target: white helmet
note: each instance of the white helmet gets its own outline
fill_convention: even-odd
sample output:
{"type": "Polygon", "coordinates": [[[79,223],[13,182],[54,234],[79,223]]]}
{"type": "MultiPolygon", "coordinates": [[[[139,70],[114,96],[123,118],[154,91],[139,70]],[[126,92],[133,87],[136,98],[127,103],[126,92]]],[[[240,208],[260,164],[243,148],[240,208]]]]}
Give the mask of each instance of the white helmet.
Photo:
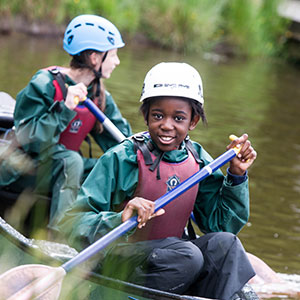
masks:
{"type": "Polygon", "coordinates": [[[170,96],[183,97],[193,99],[204,105],[203,91],[203,87],[201,78],[199,74],[196,69],[189,65],[185,63],[171,62],[163,62],[154,66],[147,74],[144,80],[143,90],[142,91],[140,101],[141,102],[148,98],[152,97],[163,96],[170,96]]]}

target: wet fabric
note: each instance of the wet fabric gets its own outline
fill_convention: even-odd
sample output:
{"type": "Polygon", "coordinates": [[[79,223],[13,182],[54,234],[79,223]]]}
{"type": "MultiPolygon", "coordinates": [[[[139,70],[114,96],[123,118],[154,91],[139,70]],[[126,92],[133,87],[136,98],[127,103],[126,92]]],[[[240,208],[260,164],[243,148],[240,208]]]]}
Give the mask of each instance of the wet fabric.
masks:
{"type": "MultiPolygon", "coordinates": [[[[53,76],[46,70],[39,70],[33,77],[27,86],[17,95],[14,116],[17,137],[18,141],[26,152],[31,154],[32,156],[39,155],[44,151],[51,152],[50,147],[58,143],[61,134],[67,127],[76,114],[75,112],[68,109],[63,102],[59,103],[54,100],[56,90],[53,84],[53,76]]],[[[115,102],[110,94],[106,91],[106,105],[104,113],[119,129],[126,137],[132,134],[129,123],[123,118],[115,102]]],[[[105,129],[101,134],[92,129],[91,134],[96,142],[104,152],[117,143],[105,129]]],[[[66,75],[65,79],[68,86],[77,84],[66,75]]],[[[88,86],[88,97],[92,96],[92,86],[88,86]]]]}
{"type": "MultiPolygon", "coordinates": [[[[6,176],[0,176],[0,187],[8,188],[14,192],[20,192],[24,188],[31,186],[36,193],[48,196],[52,196],[50,216],[50,221],[51,227],[55,228],[56,221],[61,219],[62,210],[67,208],[76,198],[79,186],[87,175],[87,171],[92,169],[96,162],[96,159],[83,159],[78,153],[68,149],[63,145],[59,143],[60,135],[67,127],[76,114],[76,112],[69,110],[63,102],[54,101],[54,96],[56,91],[53,85],[53,76],[46,70],[39,70],[32,78],[28,85],[17,95],[14,116],[16,139],[18,147],[28,155],[32,160],[36,168],[35,174],[22,174],[7,164],[1,164],[6,168],[5,172],[6,176]],[[54,212],[61,209],[61,212],[54,212]]],[[[110,94],[106,91],[106,102],[105,113],[110,120],[116,125],[125,136],[131,135],[131,128],[129,124],[122,116],[116,104],[110,94]]],[[[101,134],[94,129],[90,133],[103,152],[118,143],[105,129],[101,134]]],[[[66,75],[66,82],[69,86],[76,84],[66,75]]],[[[92,95],[91,85],[88,89],[88,97],[92,95]]]]}
{"type": "MultiPolygon", "coordinates": [[[[75,151],[79,151],[82,143],[86,137],[93,128],[96,122],[96,118],[92,112],[88,108],[83,105],[78,105],[74,110],[76,113],[75,117],[70,121],[66,129],[62,132],[60,136],[59,143],[65,145],[66,148],[75,151]]],[[[54,101],[64,101],[67,94],[67,89],[65,85],[65,78],[60,71],[60,68],[56,66],[47,68],[54,78],[53,83],[55,90],[54,101]]]]}
{"type": "MultiPolygon", "coordinates": [[[[183,240],[177,237],[168,237],[164,239],[129,243],[132,231],[119,238],[118,244],[110,245],[102,251],[101,269],[103,274],[149,287],[177,293],[190,293],[196,296],[206,296],[210,295],[219,299],[228,299],[244,285],[254,274],[253,270],[241,244],[235,235],[243,226],[247,220],[249,213],[248,179],[237,185],[233,184],[229,176],[224,176],[219,169],[199,183],[194,208],[195,219],[202,232],[207,234],[192,242],[183,240]]],[[[93,242],[114,228],[122,223],[120,207],[135,195],[139,178],[139,172],[137,156],[132,140],[129,139],[109,150],[101,157],[84,183],[74,206],[60,225],[60,229],[67,235],[72,246],[80,250],[93,242]]],[[[182,162],[187,159],[189,153],[184,142],[178,149],[163,153],[163,161],[174,163],[182,162]]],[[[202,146],[194,142],[193,145],[202,161],[201,168],[213,160],[202,146]]],[[[153,180],[152,188],[156,187],[153,180]]]]}
{"type": "Polygon", "coordinates": [[[203,265],[203,256],[199,248],[189,241],[184,241],[175,237],[169,237],[164,239],[131,243],[122,243],[115,246],[106,257],[101,269],[101,273],[107,276],[127,281],[144,286],[174,293],[184,293],[196,279],[203,265]]]}
{"type": "Polygon", "coordinates": [[[174,293],[205,297],[208,298],[229,300],[234,294],[242,289],[242,288],[255,273],[248,259],[244,249],[238,238],[234,235],[230,233],[218,232],[220,233],[210,233],[200,237],[192,241],[187,241],[173,237],[164,239],[132,243],[122,243],[118,244],[108,253],[102,266],[102,273],[108,276],[153,288],[174,293]]]}
{"type": "Polygon", "coordinates": [[[255,275],[255,273],[244,249],[239,239],[234,234],[223,232],[217,233],[209,233],[197,239],[192,241],[202,252],[204,257],[204,266],[200,275],[193,285],[189,290],[190,294],[209,298],[229,300],[237,292],[241,290],[246,283],[255,275]]]}
{"type": "MultiPolygon", "coordinates": [[[[59,226],[61,231],[67,236],[71,245],[79,250],[84,248],[122,223],[121,218],[122,211],[118,210],[123,203],[134,196],[138,182],[139,172],[136,153],[132,139],[128,139],[112,148],[102,155],[80,189],[76,202],[59,226]]],[[[224,176],[220,169],[199,183],[195,204],[193,210],[197,224],[203,233],[209,232],[226,231],[236,234],[246,224],[249,214],[249,200],[248,179],[238,185],[234,185],[228,175],[224,176]]],[[[167,162],[182,162],[187,158],[188,152],[183,141],[180,148],[176,150],[165,152],[163,160],[167,162]]],[[[210,163],[212,158],[199,143],[192,142],[203,163],[201,168],[210,163]]],[[[124,235],[124,240],[128,240],[128,235],[124,235]]]]}

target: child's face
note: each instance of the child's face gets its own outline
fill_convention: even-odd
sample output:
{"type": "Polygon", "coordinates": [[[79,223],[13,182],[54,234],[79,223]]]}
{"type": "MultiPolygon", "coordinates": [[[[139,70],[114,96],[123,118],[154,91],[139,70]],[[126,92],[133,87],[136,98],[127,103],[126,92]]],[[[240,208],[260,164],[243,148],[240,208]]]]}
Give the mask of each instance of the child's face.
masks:
{"type": "Polygon", "coordinates": [[[117,49],[113,49],[109,51],[108,51],[107,55],[102,65],[102,77],[106,79],[110,78],[111,74],[116,67],[121,63],[117,54],[117,49]]]}
{"type": "Polygon", "coordinates": [[[173,97],[166,97],[154,100],[150,104],[148,120],[147,124],[150,135],[152,139],[161,151],[169,151],[177,149],[187,135],[189,130],[193,130],[196,126],[199,120],[199,116],[195,116],[191,121],[192,111],[191,105],[186,101],[173,97]]]}

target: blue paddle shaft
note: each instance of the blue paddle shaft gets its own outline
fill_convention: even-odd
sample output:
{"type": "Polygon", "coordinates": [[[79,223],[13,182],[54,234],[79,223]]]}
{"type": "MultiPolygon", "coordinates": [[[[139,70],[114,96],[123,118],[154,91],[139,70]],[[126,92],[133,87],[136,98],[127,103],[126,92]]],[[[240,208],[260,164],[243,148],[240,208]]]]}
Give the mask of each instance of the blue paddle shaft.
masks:
{"type": "Polygon", "coordinates": [[[97,107],[93,101],[88,98],[86,98],[83,103],[95,116],[103,125],[106,130],[115,138],[117,142],[121,142],[122,141],[126,138],[125,137],[117,127],[111,122],[109,118],[107,118],[105,114],[97,107]]]}
{"type": "Polygon", "coordinates": [[[224,165],[237,155],[237,149],[230,149],[203,168],[190,177],[161,197],[155,201],[155,212],[166,205],[180,195],[211,174],[224,165]]]}
{"type": "MultiPolygon", "coordinates": [[[[155,202],[155,212],[162,208],[170,202],[211,174],[228,162],[238,154],[238,150],[234,148],[227,151],[216,159],[203,168],[187,179],[170,191],[159,198],[155,202]]],[[[123,235],[130,230],[134,228],[138,224],[137,219],[137,215],[129,219],[92,244],[73,258],[67,262],[62,265],[66,272],[69,272],[71,269],[85,261],[106,247],[111,243],[123,235]]]]}

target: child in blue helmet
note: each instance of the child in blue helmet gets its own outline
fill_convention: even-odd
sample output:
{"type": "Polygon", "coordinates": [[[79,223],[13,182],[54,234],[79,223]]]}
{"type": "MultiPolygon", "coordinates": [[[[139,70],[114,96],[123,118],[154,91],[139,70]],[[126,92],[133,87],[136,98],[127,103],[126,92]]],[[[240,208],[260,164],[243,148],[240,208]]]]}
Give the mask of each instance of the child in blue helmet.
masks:
{"type": "Polygon", "coordinates": [[[192,295],[216,299],[232,299],[255,274],[242,245],[236,235],[247,222],[249,215],[249,196],[247,170],[257,157],[246,133],[234,141],[226,148],[230,148],[239,144],[241,148],[240,154],[231,161],[225,177],[219,169],[191,188],[154,214],[154,200],[158,198],[211,162],[212,158],[201,145],[189,139],[188,132],[195,129],[200,119],[205,120],[203,90],[201,77],[195,69],[188,64],[170,62],[157,64],[146,74],[141,99],[141,109],[149,132],[135,135],[109,150],[100,158],[92,171],[83,184],[73,208],[66,214],[67,218],[60,225],[61,230],[65,232],[73,246],[80,250],[134,215],[138,215],[138,228],[124,237],[103,253],[104,257],[99,263],[103,274],[167,292],[192,295]],[[191,212],[204,235],[189,241],[182,237],[191,212]]]}
{"type": "MultiPolygon", "coordinates": [[[[111,95],[106,91],[101,83],[101,78],[109,78],[112,72],[120,63],[117,53],[118,49],[125,45],[117,28],[109,21],[102,17],[95,15],[81,15],[74,18],[66,28],[63,43],[63,48],[71,57],[70,67],[55,66],[40,70],[34,75],[29,83],[17,96],[14,114],[14,120],[16,131],[16,138],[19,145],[34,161],[36,165],[36,175],[29,180],[36,194],[51,195],[52,199],[50,207],[49,228],[56,230],[56,224],[62,217],[65,211],[75,199],[82,180],[92,168],[96,162],[96,158],[83,158],[79,153],[80,145],[89,133],[104,152],[118,142],[101,126],[94,116],[84,105],[78,104],[78,99],[91,98],[94,102],[118,128],[126,136],[130,136],[132,132],[128,121],[123,118],[111,95]]],[[[12,169],[9,188],[13,190],[29,183],[12,169]]],[[[8,182],[0,182],[0,187],[7,186],[8,182]]]]}

